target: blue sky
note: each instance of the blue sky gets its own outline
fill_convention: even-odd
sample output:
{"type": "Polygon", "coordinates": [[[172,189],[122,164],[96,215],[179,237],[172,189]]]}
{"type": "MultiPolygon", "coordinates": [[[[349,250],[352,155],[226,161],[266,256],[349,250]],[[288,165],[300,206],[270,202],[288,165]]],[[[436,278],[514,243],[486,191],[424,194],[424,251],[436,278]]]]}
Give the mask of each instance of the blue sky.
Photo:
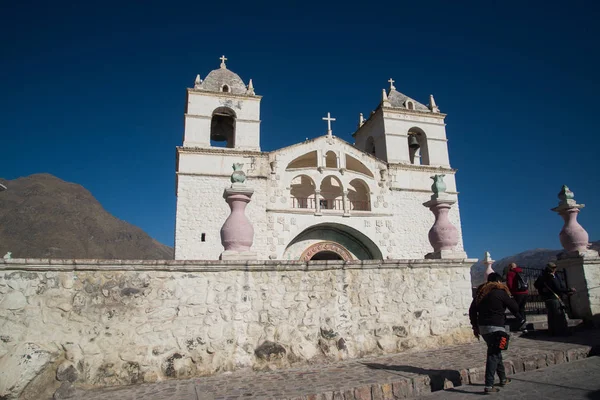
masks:
{"type": "Polygon", "coordinates": [[[228,67],[247,81],[252,77],[257,94],[263,95],[261,111],[261,146],[265,152],[324,134],[325,126],[321,119],[329,110],[335,118],[334,134],[351,142],[359,111],[367,115],[377,104],[390,76],[398,90],[426,104],[431,92],[446,117],[451,163],[457,173],[465,248],[470,256],[480,257],[486,249],[496,258],[531,248],[561,248],[557,237],[563,221],[548,209],[555,207],[561,184],[568,184],[579,202],[587,205],[578,218],[593,240],[600,239],[600,186],[598,182],[598,122],[600,7],[595,1],[549,2],[313,2],[186,2],[172,1],[36,2],[23,0],[3,4],[0,20],[0,98],[1,178],[12,179],[43,171],[85,186],[113,215],[139,226],[160,242],[173,246],[175,213],[175,148],[182,141],[185,92],[199,72],[203,78],[218,65],[221,54],[228,56],[228,67]]]}

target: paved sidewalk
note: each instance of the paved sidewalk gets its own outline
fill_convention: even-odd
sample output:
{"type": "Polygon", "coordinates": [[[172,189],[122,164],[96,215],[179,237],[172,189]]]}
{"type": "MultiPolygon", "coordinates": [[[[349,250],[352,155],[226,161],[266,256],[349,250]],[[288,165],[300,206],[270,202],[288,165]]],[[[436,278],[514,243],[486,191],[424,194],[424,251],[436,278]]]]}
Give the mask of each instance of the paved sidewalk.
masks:
{"type": "MultiPolygon", "coordinates": [[[[492,399],[513,400],[583,400],[600,399],[600,357],[591,357],[583,360],[579,360],[566,364],[550,366],[546,368],[514,375],[510,384],[500,389],[499,393],[493,394],[492,399]]],[[[469,385],[447,390],[435,392],[427,396],[420,397],[419,400],[470,400],[477,399],[477,395],[482,395],[483,385],[469,385]]]]}
{"type": "MultiPolygon", "coordinates": [[[[379,357],[308,366],[271,372],[254,372],[242,371],[186,380],[171,380],[160,383],[77,392],[74,398],[84,400],[116,399],[123,400],[199,400],[236,399],[353,400],[358,399],[381,400],[417,397],[445,388],[483,382],[485,359],[485,345],[482,341],[471,344],[456,346],[438,350],[397,354],[379,357]]],[[[509,373],[522,372],[586,358],[591,351],[600,348],[600,330],[587,330],[562,339],[551,338],[544,332],[536,332],[528,337],[511,337],[510,349],[505,353],[505,364],[509,373]]]]}

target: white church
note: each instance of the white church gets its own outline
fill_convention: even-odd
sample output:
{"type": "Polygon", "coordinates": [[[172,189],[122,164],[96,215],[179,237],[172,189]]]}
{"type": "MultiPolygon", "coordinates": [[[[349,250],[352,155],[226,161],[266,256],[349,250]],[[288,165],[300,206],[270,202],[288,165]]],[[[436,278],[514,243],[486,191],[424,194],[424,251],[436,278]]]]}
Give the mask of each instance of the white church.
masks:
{"type": "MultiPolygon", "coordinates": [[[[354,145],[333,135],[331,127],[332,118],[326,113],[327,133],[320,137],[318,132],[306,132],[307,141],[265,153],[260,148],[260,112],[261,96],[256,94],[251,78],[247,84],[235,73],[226,67],[226,57],[221,57],[221,67],[210,72],[203,81],[198,75],[193,88],[187,89],[183,146],[177,148],[176,175],[177,212],[176,217],[175,260],[218,260],[223,251],[220,230],[231,211],[223,196],[225,189],[231,186],[232,164],[241,162],[247,177],[246,185],[255,191],[245,213],[254,228],[254,242],[252,248],[258,259],[305,260],[421,259],[433,250],[428,239],[428,232],[434,221],[433,213],[422,204],[431,199],[432,174],[444,174],[448,197],[457,201],[455,171],[450,166],[444,118],[431,95],[427,106],[397,91],[391,78],[389,89],[382,92],[380,102],[366,120],[360,113],[357,129],[353,134],[354,145]]],[[[459,239],[456,249],[460,253],[463,249],[459,208],[456,202],[449,213],[450,222],[458,229],[459,239]]]]}

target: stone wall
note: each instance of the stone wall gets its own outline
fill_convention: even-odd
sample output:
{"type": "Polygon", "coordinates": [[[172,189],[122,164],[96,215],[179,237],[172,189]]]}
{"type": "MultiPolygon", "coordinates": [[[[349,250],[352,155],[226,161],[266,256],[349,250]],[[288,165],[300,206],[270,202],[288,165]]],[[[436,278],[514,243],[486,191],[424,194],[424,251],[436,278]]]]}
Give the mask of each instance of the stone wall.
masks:
{"type": "Polygon", "coordinates": [[[25,395],[42,387],[55,391],[60,384],[57,375],[64,384],[108,386],[210,374],[244,368],[262,369],[288,366],[293,364],[323,362],[433,347],[466,341],[471,338],[466,312],[471,299],[469,267],[474,261],[423,260],[343,262],[339,261],[303,262],[267,261],[260,262],[65,260],[0,260],[0,397],[24,391],[25,395]]]}

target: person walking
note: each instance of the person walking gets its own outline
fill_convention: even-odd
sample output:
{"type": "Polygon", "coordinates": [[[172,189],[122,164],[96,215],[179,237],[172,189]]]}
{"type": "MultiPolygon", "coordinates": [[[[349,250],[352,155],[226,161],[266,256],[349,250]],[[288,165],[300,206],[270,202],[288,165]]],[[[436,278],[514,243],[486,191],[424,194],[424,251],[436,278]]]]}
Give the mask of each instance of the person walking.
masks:
{"type": "Polygon", "coordinates": [[[494,386],[495,374],[500,378],[499,386],[504,386],[511,381],[507,378],[500,347],[498,346],[499,336],[506,336],[505,323],[505,312],[507,307],[520,323],[522,327],[525,322],[519,311],[517,303],[510,296],[510,292],[507,286],[501,282],[502,278],[499,274],[493,273],[488,276],[488,281],[478,287],[474,298],[469,309],[469,316],[474,335],[478,338],[482,336],[487,345],[487,354],[484,393],[494,393],[500,390],[494,386]]]}
{"type": "Polygon", "coordinates": [[[519,308],[519,314],[526,320],[525,307],[527,301],[528,291],[528,284],[522,276],[523,270],[520,266],[519,268],[516,263],[509,263],[508,270],[506,280],[507,285],[511,293],[519,308]]]}
{"type": "Polygon", "coordinates": [[[567,317],[566,312],[566,307],[561,298],[562,295],[571,295],[576,292],[574,288],[568,289],[564,289],[556,276],[557,264],[552,263],[548,263],[543,273],[536,281],[534,285],[544,301],[547,310],[548,324],[548,330],[551,336],[565,336],[569,334],[567,317]]]}

